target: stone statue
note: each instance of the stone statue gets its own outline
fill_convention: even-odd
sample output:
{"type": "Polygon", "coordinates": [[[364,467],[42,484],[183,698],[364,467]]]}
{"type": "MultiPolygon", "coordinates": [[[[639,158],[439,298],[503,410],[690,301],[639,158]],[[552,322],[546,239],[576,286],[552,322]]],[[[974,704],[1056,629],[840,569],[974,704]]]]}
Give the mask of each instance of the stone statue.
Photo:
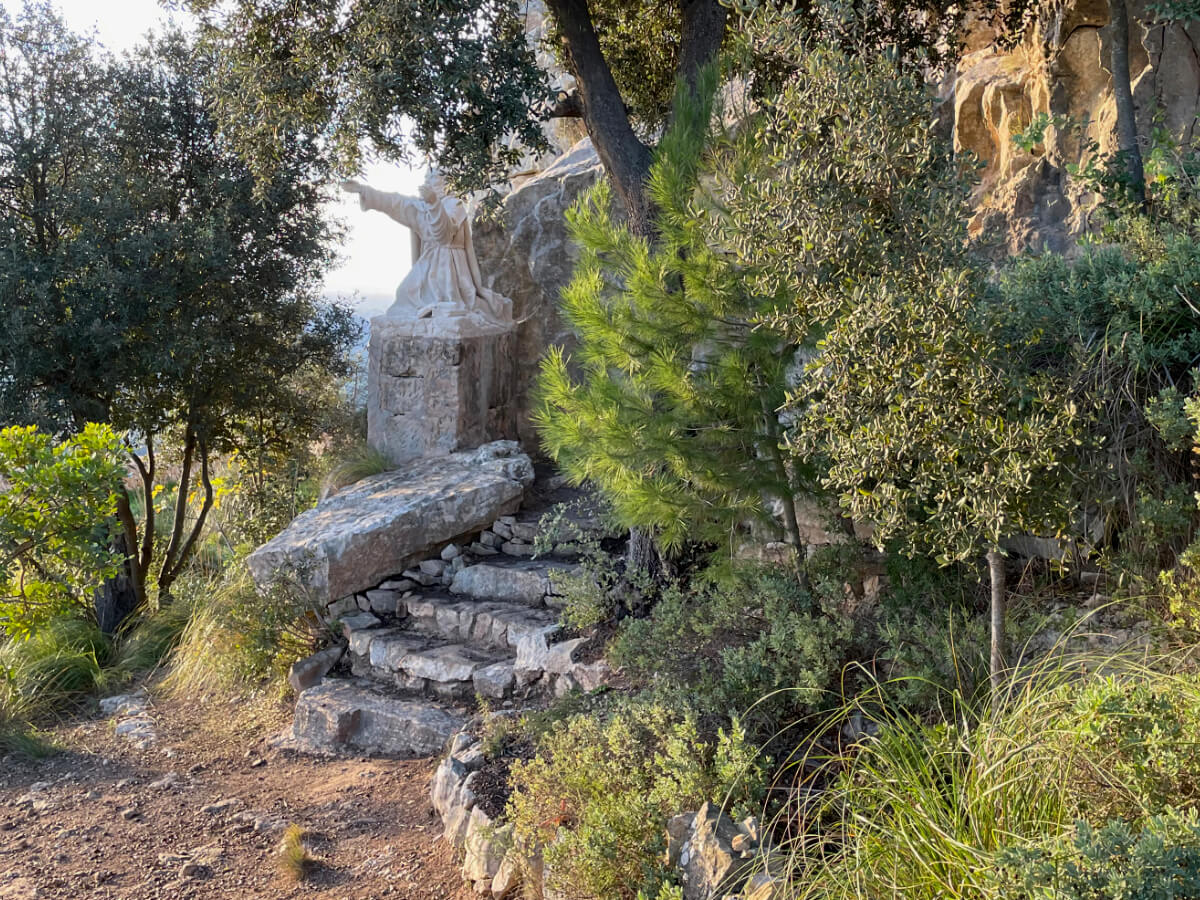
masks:
{"type": "Polygon", "coordinates": [[[345,191],[359,195],[361,209],[380,211],[411,230],[413,237],[412,269],[397,288],[395,302],[384,315],[395,318],[467,317],[481,325],[512,325],[512,301],[484,287],[474,249],[469,218],[465,204],[458,198],[447,195],[444,179],[436,169],[431,171],[418,190],[419,198],[379,191],[353,180],[342,181],[341,186],[345,191]]]}

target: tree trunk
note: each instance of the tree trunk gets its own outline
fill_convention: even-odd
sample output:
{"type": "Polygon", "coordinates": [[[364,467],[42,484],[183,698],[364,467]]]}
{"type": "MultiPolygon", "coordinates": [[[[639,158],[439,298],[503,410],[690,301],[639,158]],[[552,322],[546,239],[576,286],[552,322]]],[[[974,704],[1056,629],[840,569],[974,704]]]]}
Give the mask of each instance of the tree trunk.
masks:
{"type": "Polygon", "coordinates": [[[106,635],[113,636],[125,621],[141,604],[134,571],[136,544],[130,545],[124,528],[116,531],[112,540],[112,549],[126,557],[120,572],[97,589],[93,598],[93,604],[99,629],[106,635]]]}
{"type": "Polygon", "coordinates": [[[767,450],[774,466],[781,488],[780,500],[782,504],[786,529],[789,541],[795,547],[797,555],[802,554],[804,550],[804,543],[799,528],[795,502],[795,493],[787,466],[780,448],[779,424],[775,411],[771,408],[760,386],[765,429],[768,445],[767,450]]]}
{"type": "Polygon", "coordinates": [[[652,217],[645,185],[652,159],[651,151],[638,137],[629,120],[624,100],[621,96],[596,34],[587,0],[548,0],[547,6],[555,18],[564,42],[571,68],[577,80],[584,122],[606,173],[612,182],[629,216],[630,227],[636,233],[646,235],[652,232],[652,217]]]}
{"type": "Polygon", "coordinates": [[[998,549],[991,549],[986,556],[990,574],[991,596],[991,631],[990,680],[993,698],[998,698],[1001,690],[1006,664],[1005,636],[1006,590],[1004,560],[998,549]]]}
{"type": "Polygon", "coordinates": [[[1127,178],[1134,198],[1139,205],[1145,205],[1145,187],[1143,161],[1139,144],[1133,99],[1129,59],[1129,21],[1125,0],[1108,0],[1110,16],[1110,66],[1116,107],[1118,140],[1127,178]]]}
{"type": "Polygon", "coordinates": [[[656,582],[663,573],[663,561],[652,533],[642,529],[630,529],[626,555],[627,570],[634,580],[635,585],[642,587],[637,581],[656,582]]]}
{"type": "Polygon", "coordinates": [[[728,7],[715,0],[685,0],[681,12],[681,39],[678,74],[693,92],[696,88],[699,72],[715,58],[724,41],[728,16],[728,7]]]}

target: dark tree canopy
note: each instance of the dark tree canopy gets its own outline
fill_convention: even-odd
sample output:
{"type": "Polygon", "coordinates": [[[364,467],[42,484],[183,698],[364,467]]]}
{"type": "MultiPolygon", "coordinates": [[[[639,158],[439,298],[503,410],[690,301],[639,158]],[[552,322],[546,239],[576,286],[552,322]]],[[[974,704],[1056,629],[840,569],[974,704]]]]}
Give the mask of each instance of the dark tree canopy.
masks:
{"type": "Polygon", "coordinates": [[[343,168],[354,169],[360,164],[365,138],[370,148],[394,158],[411,160],[414,154],[429,154],[462,187],[482,187],[522,156],[520,148],[502,149],[499,144],[510,135],[533,148],[545,140],[533,111],[549,105],[549,87],[526,41],[523,9],[516,0],[385,0],[287,0],[236,0],[231,4],[205,0],[185,0],[202,19],[206,44],[218,52],[219,66],[212,96],[220,119],[258,175],[269,175],[287,152],[284,135],[303,133],[320,135],[343,168]]]}
{"type": "MultiPolygon", "coordinates": [[[[310,139],[289,138],[271,180],[260,183],[216,129],[200,90],[211,61],[195,53],[180,35],[170,35],[119,61],[96,55],[44,5],[34,5],[12,20],[0,13],[0,227],[6,242],[0,258],[0,424],[38,424],[60,433],[73,433],[89,421],[105,421],[130,434],[135,464],[144,479],[146,516],[137,563],[141,587],[155,552],[152,492],[156,477],[155,450],[167,436],[180,444],[179,503],[157,578],[163,591],[179,574],[213,499],[207,472],[210,454],[242,445],[250,421],[259,440],[264,422],[281,416],[294,428],[296,414],[310,408],[296,386],[306,370],[339,371],[358,329],[349,311],[320,300],[320,279],[332,257],[334,236],[322,212],[325,170],[310,139]],[[192,469],[200,481],[193,510],[187,505],[192,469]]],[[[134,547],[136,525],[125,503],[126,539],[134,547]]]]}

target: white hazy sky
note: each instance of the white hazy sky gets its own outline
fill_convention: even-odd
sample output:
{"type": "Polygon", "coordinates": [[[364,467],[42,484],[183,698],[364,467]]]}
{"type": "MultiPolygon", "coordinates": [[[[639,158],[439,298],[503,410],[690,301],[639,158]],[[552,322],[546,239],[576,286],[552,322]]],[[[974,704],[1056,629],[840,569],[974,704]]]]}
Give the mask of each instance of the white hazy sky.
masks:
{"type": "MultiPolygon", "coordinates": [[[[408,231],[379,213],[364,213],[359,208],[357,198],[348,196],[329,204],[329,215],[343,221],[348,227],[342,264],[328,274],[325,283],[326,294],[347,297],[367,316],[381,312],[390,304],[396,286],[411,266],[408,231]]],[[[186,25],[189,20],[185,13],[167,11],[155,0],[53,0],[75,32],[94,33],[95,39],[107,49],[118,52],[132,48],[149,30],[156,30],[171,19],[186,25]]],[[[360,179],[377,188],[414,194],[423,173],[390,164],[369,164],[360,179]]],[[[22,7],[22,0],[0,0],[7,11],[15,13],[22,7]]]]}

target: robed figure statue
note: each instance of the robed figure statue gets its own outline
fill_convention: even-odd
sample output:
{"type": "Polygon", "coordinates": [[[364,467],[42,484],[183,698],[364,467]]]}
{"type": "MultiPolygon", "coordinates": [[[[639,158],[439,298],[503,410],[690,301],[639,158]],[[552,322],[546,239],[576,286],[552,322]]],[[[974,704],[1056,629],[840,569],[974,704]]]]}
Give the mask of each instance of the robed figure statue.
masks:
{"type": "Polygon", "coordinates": [[[342,189],[358,195],[362,209],[380,211],[411,230],[413,249],[411,270],[398,287],[393,305],[386,312],[386,316],[399,318],[468,317],[482,324],[505,326],[512,324],[512,301],[484,287],[474,249],[468,210],[460,199],[447,195],[445,182],[438,170],[432,170],[418,189],[418,197],[380,191],[353,180],[342,181],[342,189]]]}

